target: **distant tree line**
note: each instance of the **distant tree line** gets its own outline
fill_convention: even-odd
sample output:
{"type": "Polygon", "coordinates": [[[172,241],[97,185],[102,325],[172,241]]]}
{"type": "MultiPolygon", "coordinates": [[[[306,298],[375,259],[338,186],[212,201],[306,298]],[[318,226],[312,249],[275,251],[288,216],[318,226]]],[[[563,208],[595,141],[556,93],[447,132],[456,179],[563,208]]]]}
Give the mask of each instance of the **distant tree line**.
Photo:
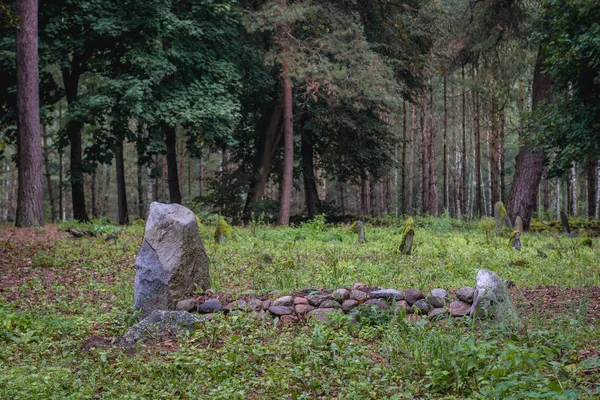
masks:
{"type": "Polygon", "coordinates": [[[544,218],[556,216],[561,209],[594,217],[599,212],[600,72],[600,5],[597,1],[549,0],[533,3],[514,1],[407,1],[329,0],[317,2],[280,0],[242,1],[227,0],[133,1],[19,0],[2,4],[0,31],[0,197],[0,218],[25,226],[72,218],[82,221],[107,216],[125,225],[133,218],[144,218],[150,200],[166,201],[218,212],[240,222],[260,217],[287,225],[293,217],[310,218],[323,212],[331,216],[442,214],[464,219],[493,214],[495,202],[505,201],[511,219],[521,216],[527,228],[534,213],[544,218]]]}

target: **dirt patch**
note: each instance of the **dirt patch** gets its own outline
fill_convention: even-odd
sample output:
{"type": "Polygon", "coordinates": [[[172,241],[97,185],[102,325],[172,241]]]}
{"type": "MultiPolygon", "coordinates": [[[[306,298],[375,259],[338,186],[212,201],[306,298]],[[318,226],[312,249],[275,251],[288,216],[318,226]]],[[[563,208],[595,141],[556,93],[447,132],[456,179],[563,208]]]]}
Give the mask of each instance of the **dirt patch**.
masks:
{"type": "Polygon", "coordinates": [[[80,349],[85,352],[89,352],[93,348],[98,348],[107,347],[112,344],[112,338],[104,337],[94,335],[89,338],[80,344],[80,349]]]}

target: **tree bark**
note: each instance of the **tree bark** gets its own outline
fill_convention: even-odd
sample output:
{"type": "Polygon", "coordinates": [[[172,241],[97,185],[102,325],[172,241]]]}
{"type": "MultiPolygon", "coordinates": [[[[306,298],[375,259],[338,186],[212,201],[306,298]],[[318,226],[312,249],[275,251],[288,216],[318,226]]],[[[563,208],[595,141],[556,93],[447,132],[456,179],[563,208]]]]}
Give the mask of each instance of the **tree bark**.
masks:
{"type": "Polygon", "coordinates": [[[413,201],[414,193],[413,194],[414,186],[414,162],[415,140],[415,135],[414,137],[415,127],[416,107],[413,103],[412,108],[411,124],[410,139],[410,143],[409,166],[409,178],[408,199],[407,210],[409,215],[414,215],[413,205],[413,201]]]}
{"type": "Polygon", "coordinates": [[[141,161],[141,154],[138,150],[137,159],[137,183],[138,205],[138,215],[139,219],[145,219],[146,217],[145,213],[146,207],[144,196],[143,176],[144,172],[144,166],[141,161]]]}
{"type": "Polygon", "coordinates": [[[52,183],[50,167],[49,166],[49,152],[47,140],[47,129],[45,124],[42,127],[43,150],[44,164],[45,168],[47,185],[50,204],[51,218],[53,224],[56,220],[56,212],[54,192],[52,183]]]}
{"type": "Polygon", "coordinates": [[[467,216],[467,187],[466,183],[467,179],[466,168],[466,142],[467,144],[466,135],[466,97],[465,80],[465,76],[464,65],[461,71],[462,82],[463,86],[462,97],[462,145],[461,160],[460,183],[461,210],[463,215],[467,216]]]}
{"type": "Polygon", "coordinates": [[[401,187],[400,210],[401,214],[404,214],[406,211],[406,158],[407,136],[407,124],[406,101],[403,101],[403,139],[402,144],[401,177],[401,187]]]}
{"type": "MultiPolygon", "coordinates": [[[[539,147],[527,145],[522,145],[517,157],[514,177],[508,204],[508,212],[513,224],[517,216],[521,217],[523,221],[523,226],[526,231],[530,224],[532,214],[536,207],[537,195],[539,185],[543,170],[543,164],[544,156],[542,151],[539,147]]],[[[550,103],[554,100],[550,92],[553,86],[553,81],[548,77],[543,69],[543,54],[540,50],[536,63],[534,74],[532,93],[532,107],[534,108],[543,103],[550,103]]]]}
{"type": "Polygon", "coordinates": [[[447,160],[448,155],[447,152],[447,82],[446,75],[444,75],[443,82],[443,101],[444,105],[443,138],[443,197],[443,206],[444,210],[448,210],[448,192],[447,175],[448,177],[447,160]]]}
{"type": "MultiPolygon", "coordinates": [[[[472,95],[473,105],[473,130],[475,170],[476,181],[475,204],[474,203],[475,212],[478,216],[482,216],[482,188],[481,165],[481,154],[480,145],[481,141],[480,137],[479,114],[479,104],[478,93],[474,86],[472,95]]],[[[472,74],[473,86],[475,83],[475,67],[472,70],[472,74]]]]}
{"type": "Polygon", "coordinates": [[[125,177],[124,162],[124,147],[122,139],[118,139],[116,144],[115,155],[116,176],[116,180],[118,200],[118,219],[120,225],[125,225],[129,223],[128,212],[125,177]]]}
{"type": "Polygon", "coordinates": [[[294,144],[293,130],[292,95],[292,82],[289,70],[288,62],[284,61],[282,66],[283,106],[284,146],[283,178],[281,187],[280,210],[278,221],[278,225],[287,225],[290,219],[292,195],[293,183],[294,144]]]}
{"type": "Polygon", "coordinates": [[[92,216],[95,218],[99,217],[98,216],[97,201],[97,197],[96,180],[97,182],[96,174],[97,176],[96,171],[94,171],[91,176],[91,208],[92,216]]]}
{"type": "Polygon", "coordinates": [[[200,145],[202,146],[200,150],[201,151],[199,161],[199,196],[203,197],[205,193],[205,166],[204,153],[204,149],[203,144],[200,145]]]}
{"type": "Polygon", "coordinates": [[[500,114],[500,134],[499,145],[500,181],[500,201],[505,202],[505,149],[505,115],[503,110],[500,114]]]}
{"type": "Polygon", "coordinates": [[[596,210],[597,180],[597,160],[593,152],[591,150],[587,156],[586,162],[587,196],[588,215],[591,219],[595,217],[596,210]]]}
{"type": "Polygon", "coordinates": [[[16,35],[17,93],[17,123],[19,135],[18,142],[18,185],[16,223],[16,227],[39,226],[44,225],[43,200],[42,155],[39,110],[38,16],[38,0],[16,0],[16,10],[20,21],[16,35]]]}
{"type": "Polygon", "coordinates": [[[164,138],[166,146],[167,169],[168,177],[169,199],[171,203],[180,204],[182,203],[182,198],[179,185],[177,157],[176,140],[176,126],[169,126],[165,128],[165,136],[164,138]]]}
{"type": "MultiPolygon", "coordinates": [[[[309,219],[313,219],[318,213],[318,205],[319,201],[315,175],[314,170],[314,147],[312,134],[310,130],[306,128],[306,123],[301,136],[302,171],[305,195],[305,200],[309,219]]],[[[307,117],[305,112],[305,122],[307,117]]]]}

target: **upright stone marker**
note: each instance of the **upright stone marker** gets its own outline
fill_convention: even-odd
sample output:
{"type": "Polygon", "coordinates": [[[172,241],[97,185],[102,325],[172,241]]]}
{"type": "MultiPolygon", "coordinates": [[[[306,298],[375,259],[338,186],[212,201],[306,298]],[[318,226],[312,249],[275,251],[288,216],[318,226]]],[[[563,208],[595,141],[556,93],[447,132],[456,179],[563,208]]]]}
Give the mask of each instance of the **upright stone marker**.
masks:
{"type": "Polygon", "coordinates": [[[494,272],[483,269],[478,272],[476,279],[476,287],[474,299],[470,313],[471,317],[490,318],[508,325],[519,325],[520,321],[513,306],[507,289],[503,281],[494,272]]]}
{"type": "Polygon", "coordinates": [[[560,213],[560,217],[563,233],[563,234],[567,236],[571,236],[571,233],[569,225],[568,218],[564,210],[563,209],[560,213]]]}
{"type": "Polygon", "coordinates": [[[514,229],[515,230],[522,234],[524,229],[523,226],[523,221],[521,217],[519,216],[517,216],[515,220],[514,229]]]}
{"type": "Polygon", "coordinates": [[[404,227],[402,235],[401,240],[399,251],[403,254],[407,255],[411,255],[412,251],[412,246],[414,235],[414,220],[410,216],[406,221],[404,227]]]}
{"type": "Polygon", "coordinates": [[[362,221],[358,221],[356,226],[358,235],[358,239],[359,243],[365,243],[366,241],[366,239],[364,229],[364,225],[362,221]]]}
{"type": "Polygon", "coordinates": [[[146,225],[143,243],[136,259],[136,273],[134,289],[135,309],[141,311],[140,317],[144,318],[155,310],[174,310],[178,301],[188,298],[194,291],[196,285],[205,290],[209,288],[210,282],[209,278],[208,259],[201,240],[195,216],[192,211],[183,206],[176,204],[165,204],[153,202],[150,207],[149,215],[146,225]]]}
{"type": "Polygon", "coordinates": [[[506,226],[507,222],[507,214],[506,209],[503,203],[500,201],[495,204],[494,209],[495,229],[496,235],[500,235],[506,226]]]}

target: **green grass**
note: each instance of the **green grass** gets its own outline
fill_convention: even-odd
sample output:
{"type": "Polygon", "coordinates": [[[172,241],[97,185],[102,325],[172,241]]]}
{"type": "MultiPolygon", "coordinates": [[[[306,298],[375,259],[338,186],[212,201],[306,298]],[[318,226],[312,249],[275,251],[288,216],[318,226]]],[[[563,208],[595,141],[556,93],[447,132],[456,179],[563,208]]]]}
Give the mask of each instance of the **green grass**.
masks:
{"type": "MultiPolygon", "coordinates": [[[[198,330],[166,342],[138,346],[135,353],[109,346],[85,350],[80,345],[92,336],[116,338],[135,322],[133,303],[134,262],[143,234],[142,224],[124,229],[116,243],[100,237],[77,239],[66,238],[36,246],[2,242],[1,248],[10,253],[11,271],[19,271],[19,284],[1,288],[0,297],[0,397],[8,399],[122,398],[305,399],[498,398],[600,398],[599,321],[587,318],[587,307],[594,299],[581,299],[554,316],[543,314],[544,303],[519,309],[527,330],[516,332],[468,321],[410,322],[405,316],[364,309],[357,325],[341,314],[329,323],[302,323],[280,327],[269,316],[238,313],[217,316],[198,330]]],[[[404,256],[397,252],[403,221],[386,221],[386,226],[374,227],[366,223],[367,244],[360,244],[347,226],[329,227],[320,219],[296,228],[273,228],[256,224],[246,228],[233,227],[232,237],[224,244],[214,243],[214,226],[204,225],[199,229],[210,259],[212,288],[223,292],[290,293],[302,288],[331,289],[360,282],[373,286],[428,289],[473,286],[478,269],[488,268],[521,287],[557,286],[562,287],[597,286],[600,282],[600,242],[594,237],[592,248],[577,246],[578,241],[550,234],[524,235],[522,253],[509,248],[508,239],[487,235],[475,224],[462,224],[445,218],[417,220],[413,256],[404,256]],[[537,250],[548,246],[553,250],[544,249],[545,259],[537,250]]],[[[86,228],[103,235],[118,228],[95,224],[86,228]]]]}

